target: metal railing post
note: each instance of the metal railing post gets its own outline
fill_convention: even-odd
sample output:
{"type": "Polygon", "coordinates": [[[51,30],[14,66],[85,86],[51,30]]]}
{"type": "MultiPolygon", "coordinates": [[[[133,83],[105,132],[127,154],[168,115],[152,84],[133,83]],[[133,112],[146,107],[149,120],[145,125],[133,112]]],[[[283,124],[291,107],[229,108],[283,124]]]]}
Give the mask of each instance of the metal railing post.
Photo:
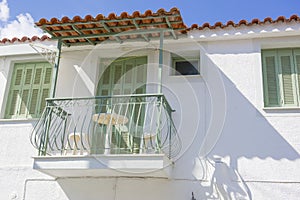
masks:
{"type": "Polygon", "coordinates": [[[39,148],[39,156],[42,155],[46,155],[49,137],[49,131],[51,123],[51,112],[52,112],[49,106],[49,102],[47,100],[46,105],[46,110],[45,117],[44,128],[45,126],[43,133],[43,134],[41,138],[44,138],[41,141],[39,148]]]}

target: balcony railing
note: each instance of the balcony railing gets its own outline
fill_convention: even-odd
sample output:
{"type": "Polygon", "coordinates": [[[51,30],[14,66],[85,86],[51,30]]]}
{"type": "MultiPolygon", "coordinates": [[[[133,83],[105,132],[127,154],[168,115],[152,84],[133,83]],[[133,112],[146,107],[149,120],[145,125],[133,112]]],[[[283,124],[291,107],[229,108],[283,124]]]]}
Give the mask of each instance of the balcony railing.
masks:
{"type": "Polygon", "coordinates": [[[34,147],[38,148],[39,156],[54,155],[77,155],[110,154],[164,154],[170,158],[176,157],[181,149],[181,142],[173,122],[171,115],[173,111],[163,94],[148,94],[146,95],[134,95],[104,96],[85,98],[73,98],[47,99],[46,107],[40,119],[36,125],[31,135],[31,141],[34,147]]]}

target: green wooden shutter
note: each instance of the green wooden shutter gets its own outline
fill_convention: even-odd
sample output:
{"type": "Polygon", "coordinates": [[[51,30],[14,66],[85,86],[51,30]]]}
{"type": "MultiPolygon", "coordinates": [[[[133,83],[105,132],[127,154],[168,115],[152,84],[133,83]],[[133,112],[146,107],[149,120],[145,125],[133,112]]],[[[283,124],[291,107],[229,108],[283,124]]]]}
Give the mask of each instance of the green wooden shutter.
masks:
{"type": "Polygon", "coordinates": [[[42,82],[40,91],[41,95],[38,100],[39,102],[39,106],[37,111],[37,115],[41,115],[46,105],[46,100],[44,100],[50,96],[51,81],[52,73],[52,66],[48,63],[44,63],[40,65],[43,69],[42,75],[42,79],[41,82],[42,82]]]}
{"type": "Polygon", "coordinates": [[[28,114],[29,110],[30,100],[31,100],[30,96],[33,78],[33,74],[35,66],[35,64],[30,63],[25,65],[25,77],[22,88],[20,108],[18,115],[18,118],[26,118],[28,114]]]}
{"type": "Polygon", "coordinates": [[[262,52],[263,66],[263,72],[264,92],[264,100],[265,106],[272,106],[274,107],[279,106],[280,99],[279,92],[278,82],[278,78],[277,74],[278,74],[277,68],[276,51],[264,51],[262,52]]]}
{"type": "Polygon", "coordinates": [[[31,96],[31,101],[29,111],[29,115],[33,117],[38,114],[37,106],[39,102],[38,101],[40,93],[40,88],[42,76],[42,72],[43,68],[39,66],[36,66],[33,80],[31,96]]]}
{"type": "Polygon", "coordinates": [[[300,103],[300,49],[295,49],[293,52],[294,59],[295,71],[295,78],[296,84],[295,82],[296,86],[297,90],[296,89],[297,93],[297,97],[298,105],[297,103],[298,107],[300,103]]]}
{"type": "Polygon", "coordinates": [[[297,106],[297,95],[296,91],[295,78],[294,73],[295,75],[292,50],[278,50],[278,56],[279,62],[280,74],[281,96],[281,102],[283,107],[287,106],[297,106]]]}
{"type": "Polygon", "coordinates": [[[49,92],[51,85],[51,80],[52,68],[50,64],[46,63],[22,63],[18,64],[15,64],[11,83],[6,112],[6,118],[34,118],[39,117],[45,105],[45,98],[49,97],[49,92]]]}
{"type": "Polygon", "coordinates": [[[15,69],[13,74],[12,79],[10,90],[10,94],[8,99],[8,103],[6,111],[6,118],[16,118],[17,113],[18,114],[20,98],[21,98],[21,87],[23,80],[22,81],[23,77],[24,66],[21,64],[16,64],[15,69]]]}

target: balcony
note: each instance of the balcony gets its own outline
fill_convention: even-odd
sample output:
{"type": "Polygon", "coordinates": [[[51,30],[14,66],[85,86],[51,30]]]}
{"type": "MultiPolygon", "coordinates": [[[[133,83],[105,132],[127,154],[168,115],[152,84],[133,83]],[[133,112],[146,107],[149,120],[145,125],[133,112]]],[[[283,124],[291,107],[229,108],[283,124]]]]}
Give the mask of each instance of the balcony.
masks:
{"type": "Polygon", "coordinates": [[[176,157],[179,153],[181,149],[181,143],[172,119],[172,113],[173,111],[164,95],[158,94],[148,94],[146,95],[133,95],[105,96],[86,98],[47,99],[47,104],[45,110],[33,131],[31,137],[31,141],[33,145],[38,151],[38,156],[34,157],[34,168],[45,173],[55,177],[105,176],[149,176],[168,177],[172,162],[172,158],[176,157]]]}

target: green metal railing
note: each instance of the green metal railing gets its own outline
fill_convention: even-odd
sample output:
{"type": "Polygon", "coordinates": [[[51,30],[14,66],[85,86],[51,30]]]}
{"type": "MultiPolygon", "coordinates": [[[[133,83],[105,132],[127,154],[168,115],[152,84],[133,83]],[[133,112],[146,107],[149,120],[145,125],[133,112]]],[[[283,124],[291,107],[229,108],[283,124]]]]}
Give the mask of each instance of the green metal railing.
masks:
{"type": "Polygon", "coordinates": [[[144,94],[142,95],[130,95],[104,96],[81,98],[55,98],[47,99],[47,104],[42,116],[36,125],[31,135],[31,141],[34,147],[38,149],[39,156],[54,155],[70,155],[103,154],[152,154],[163,153],[172,158],[179,154],[181,147],[181,142],[171,116],[173,111],[174,112],[163,94],[144,94]]]}

